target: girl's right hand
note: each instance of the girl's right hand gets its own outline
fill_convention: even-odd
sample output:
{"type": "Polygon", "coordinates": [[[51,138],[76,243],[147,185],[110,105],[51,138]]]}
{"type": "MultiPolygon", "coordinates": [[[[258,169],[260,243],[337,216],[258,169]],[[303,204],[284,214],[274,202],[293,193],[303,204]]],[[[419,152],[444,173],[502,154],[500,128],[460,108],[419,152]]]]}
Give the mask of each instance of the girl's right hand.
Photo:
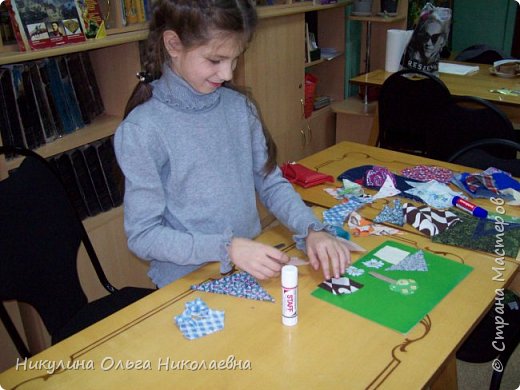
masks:
{"type": "Polygon", "coordinates": [[[273,247],[249,239],[236,237],[232,239],[231,244],[228,249],[230,258],[236,266],[259,280],[263,280],[278,276],[280,273],[282,266],[289,262],[289,257],[284,253],[273,247]]]}

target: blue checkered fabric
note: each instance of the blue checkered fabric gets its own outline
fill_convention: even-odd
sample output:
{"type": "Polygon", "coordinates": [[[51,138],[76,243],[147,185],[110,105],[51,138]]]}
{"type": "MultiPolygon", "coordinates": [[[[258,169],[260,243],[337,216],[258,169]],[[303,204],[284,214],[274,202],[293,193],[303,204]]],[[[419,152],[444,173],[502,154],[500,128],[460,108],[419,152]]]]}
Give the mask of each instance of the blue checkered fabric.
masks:
{"type": "Polygon", "coordinates": [[[323,222],[330,225],[335,226],[343,226],[345,220],[349,214],[353,211],[355,211],[362,206],[367,203],[371,203],[373,201],[368,197],[364,198],[360,197],[350,197],[347,202],[342,203],[331,208],[323,212],[323,222]]]}
{"type": "Polygon", "coordinates": [[[199,297],[194,300],[186,303],[184,312],[182,314],[175,317],[175,321],[178,327],[185,337],[190,340],[196,339],[224,329],[224,311],[218,311],[210,309],[199,297]]]}

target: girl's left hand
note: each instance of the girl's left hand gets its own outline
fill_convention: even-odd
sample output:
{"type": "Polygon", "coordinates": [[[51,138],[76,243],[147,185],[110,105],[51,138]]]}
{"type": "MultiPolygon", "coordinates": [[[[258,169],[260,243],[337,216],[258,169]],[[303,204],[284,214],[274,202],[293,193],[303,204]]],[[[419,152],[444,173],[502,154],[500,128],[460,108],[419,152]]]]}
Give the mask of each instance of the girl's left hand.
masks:
{"type": "Polygon", "coordinates": [[[324,231],[310,231],[307,237],[306,242],[307,253],[311,265],[315,270],[319,269],[321,264],[322,271],[325,279],[331,279],[331,270],[334,278],[339,278],[345,271],[348,265],[350,265],[351,257],[349,249],[338,239],[334,236],[324,231]]]}

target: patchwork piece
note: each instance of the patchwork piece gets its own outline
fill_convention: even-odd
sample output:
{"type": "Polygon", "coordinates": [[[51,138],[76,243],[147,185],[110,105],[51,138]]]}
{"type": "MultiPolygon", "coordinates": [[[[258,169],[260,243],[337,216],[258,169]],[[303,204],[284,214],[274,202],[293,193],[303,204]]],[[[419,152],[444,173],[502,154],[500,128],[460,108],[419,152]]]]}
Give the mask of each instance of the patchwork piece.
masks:
{"type": "Polygon", "coordinates": [[[387,235],[402,234],[401,230],[387,226],[379,224],[373,224],[368,220],[364,218],[359,214],[354,211],[348,216],[348,226],[352,231],[354,236],[382,235],[387,235]]]}
{"type": "Polygon", "coordinates": [[[381,187],[384,183],[387,177],[390,177],[395,187],[395,181],[394,174],[385,167],[379,166],[374,166],[365,172],[364,181],[364,185],[371,187],[381,187]]]}
{"type": "Polygon", "coordinates": [[[424,183],[415,183],[411,182],[409,183],[413,188],[406,191],[408,193],[418,197],[430,206],[436,208],[440,208],[440,209],[452,207],[452,200],[454,196],[459,196],[463,195],[459,192],[454,191],[445,184],[440,183],[436,181],[431,181],[424,183]]]}
{"type": "Polygon", "coordinates": [[[436,166],[418,165],[410,168],[406,168],[401,171],[401,174],[405,177],[417,180],[423,182],[434,180],[446,184],[450,182],[453,176],[453,172],[446,168],[436,166]]]}
{"type": "Polygon", "coordinates": [[[397,283],[390,284],[389,288],[390,288],[391,291],[396,292],[402,295],[414,295],[418,288],[417,282],[415,280],[411,279],[400,279],[395,282],[397,283]]]}
{"type": "Polygon", "coordinates": [[[404,208],[405,218],[407,222],[422,233],[431,237],[432,237],[448,229],[452,225],[462,220],[457,215],[450,211],[435,210],[428,206],[422,206],[418,207],[411,204],[405,203],[404,208]]]}
{"type": "Polygon", "coordinates": [[[489,198],[493,196],[497,196],[509,200],[514,200],[514,197],[509,190],[520,191],[520,183],[508,173],[495,168],[489,168],[480,173],[472,173],[472,174],[465,172],[454,176],[452,182],[465,191],[471,196],[477,198],[489,198]]]}
{"type": "Polygon", "coordinates": [[[404,217],[403,207],[399,199],[395,199],[392,206],[388,205],[384,206],[382,211],[375,217],[374,222],[379,223],[390,223],[399,226],[403,226],[405,222],[404,217]]]}
{"type": "Polygon", "coordinates": [[[351,212],[356,210],[365,204],[371,202],[371,198],[351,197],[348,201],[335,206],[323,212],[323,222],[330,225],[335,226],[342,226],[344,223],[347,217],[351,212]]]}
{"type": "Polygon", "coordinates": [[[199,297],[194,300],[186,303],[184,312],[174,318],[175,322],[179,329],[187,339],[191,340],[211,334],[221,330],[224,328],[224,311],[211,310],[199,297]]]}
{"type": "Polygon", "coordinates": [[[424,254],[423,250],[420,250],[412,254],[411,254],[404,259],[398,263],[393,265],[385,270],[389,271],[418,271],[427,272],[428,268],[424,254]]]}
{"type": "MultiPolygon", "coordinates": [[[[352,168],[345,171],[338,176],[338,180],[347,179],[366,186],[373,189],[379,189],[381,186],[370,186],[364,182],[365,173],[374,167],[371,165],[364,165],[358,167],[352,168]]],[[[392,177],[394,181],[395,188],[402,192],[400,195],[416,201],[423,202],[420,198],[404,192],[412,187],[407,183],[414,182],[420,182],[413,179],[407,179],[402,176],[397,175],[393,174],[392,177]]],[[[385,183],[383,179],[382,184],[385,183]]]]}
{"type": "Polygon", "coordinates": [[[253,276],[245,272],[238,272],[216,280],[210,280],[197,285],[192,285],[190,289],[200,291],[240,297],[254,300],[274,302],[274,298],[261,287],[253,276]]]}
{"type": "MultiPolygon", "coordinates": [[[[496,221],[494,220],[476,218],[461,211],[455,210],[456,215],[462,221],[455,224],[448,229],[431,238],[433,242],[484,251],[496,255],[495,251],[497,247],[497,238],[496,221]]],[[[501,225],[504,229],[500,236],[500,244],[506,256],[516,258],[518,252],[520,248],[520,224],[516,223],[509,223],[501,225]]]]}
{"type": "Polygon", "coordinates": [[[334,295],[338,295],[351,294],[357,291],[363,287],[362,284],[350,279],[346,277],[342,277],[338,278],[333,278],[326,280],[317,286],[330,292],[334,295]]]}
{"type": "Polygon", "coordinates": [[[354,266],[350,266],[346,269],[346,273],[351,276],[360,276],[364,274],[365,270],[354,266]]]}
{"type": "Polygon", "coordinates": [[[395,179],[389,175],[387,175],[385,180],[383,184],[380,188],[378,192],[374,195],[372,197],[373,200],[383,198],[394,196],[400,193],[401,191],[396,188],[394,182],[395,179]]]}
{"type": "Polygon", "coordinates": [[[372,258],[374,259],[366,260],[368,261],[363,261],[362,264],[369,268],[379,269],[383,267],[385,263],[383,261],[379,260],[372,258]]]}
{"type": "Polygon", "coordinates": [[[498,194],[502,189],[511,188],[516,190],[520,190],[520,185],[510,174],[495,168],[489,168],[479,174],[470,174],[465,177],[463,181],[467,189],[472,193],[476,192],[479,188],[483,187],[492,192],[498,194]]]}

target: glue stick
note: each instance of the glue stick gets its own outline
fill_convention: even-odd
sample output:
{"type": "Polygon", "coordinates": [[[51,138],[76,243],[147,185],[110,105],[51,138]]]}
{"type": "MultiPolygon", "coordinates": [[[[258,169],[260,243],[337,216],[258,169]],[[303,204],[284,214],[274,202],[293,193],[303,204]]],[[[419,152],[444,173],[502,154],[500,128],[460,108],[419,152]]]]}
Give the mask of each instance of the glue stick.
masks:
{"type": "Polygon", "coordinates": [[[281,277],[282,289],[282,321],[285,326],[293,326],[297,324],[298,318],[297,304],[298,304],[297,294],[298,282],[298,270],[296,266],[292,265],[286,265],[282,267],[281,277]]]}
{"type": "Polygon", "coordinates": [[[484,219],[487,218],[488,214],[487,210],[484,209],[458,196],[455,196],[452,200],[452,204],[458,208],[467,212],[475,216],[476,217],[484,219]]]}

